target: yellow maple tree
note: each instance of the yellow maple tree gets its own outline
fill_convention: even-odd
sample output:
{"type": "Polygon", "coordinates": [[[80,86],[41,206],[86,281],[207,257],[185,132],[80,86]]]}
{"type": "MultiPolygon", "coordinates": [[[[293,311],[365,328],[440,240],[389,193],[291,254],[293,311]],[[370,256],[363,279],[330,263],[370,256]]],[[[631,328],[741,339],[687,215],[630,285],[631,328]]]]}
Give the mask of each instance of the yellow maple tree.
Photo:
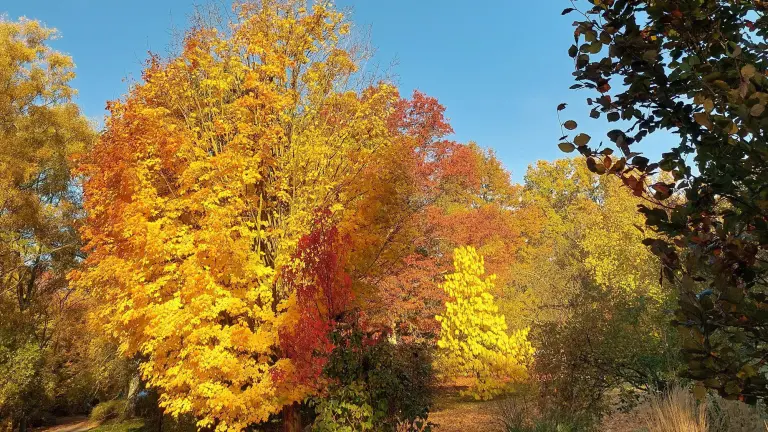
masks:
{"type": "Polygon", "coordinates": [[[228,26],[212,25],[201,19],[186,36],[181,54],[168,60],[152,57],[143,73],[143,82],[133,86],[125,100],[112,102],[104,134],[83,163],[85,206],[89,214],[83,231],[89,255],[81,271],[72,275],[78,286],[93,293],[101,306],[98,312],[106,329],[122,343],[122,352],[142,358],[141,372],[148,385],[160,391],[160,405],[171,415],[193,414],[199,427],[238,431],[266,419],[310,394],[314,384],[294,379],[297,364],[280,349],[281,334],[295,331],[299,317],[296,293],[284,275],[302,270],[296,252],[300,239],[311,232],[317,211],[328,210],[331,220],[342,220],[346,208],[359,197],[351,189],[389,142],[386,120],[398,95],[393,85],[382,84],[356,89],[351,85],[357,69],[355,54],[347,48],[349,26],[329,2],[261,0],[236,3],[234,20],[228,26]]]}
{"type": "Polygon", "coordinates": [[[489,399],[503,392],[509,383],[524,380],[527,376],[527,367],[531,363],[534,350],[528,339],[528,329],[519,329],[509,335],[505,317],[501,314],[490,291],[494,288],[494,275],[485,278],[484,260],[473,247],[460,247],[454,250],[454,262],[455,272],[446,276],[446,280],[441,286],[450,298],[443,314],[436,317],[441,325],[440,337],[437,344],[442,351],[444,366],[450,373],[469,377],[472,381],[468,393],[478,399],[489,399]]]}

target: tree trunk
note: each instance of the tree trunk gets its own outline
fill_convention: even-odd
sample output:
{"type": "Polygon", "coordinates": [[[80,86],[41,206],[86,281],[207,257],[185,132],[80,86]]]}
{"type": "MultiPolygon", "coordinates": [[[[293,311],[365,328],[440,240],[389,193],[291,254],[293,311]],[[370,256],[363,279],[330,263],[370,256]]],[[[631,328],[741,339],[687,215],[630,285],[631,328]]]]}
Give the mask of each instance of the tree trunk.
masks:
{"type": "Polygon", "coordinates": [[[298,403],[293,403],[293,404],[284,406],[282,411],[283,427],[283,432],[301,432],[302,430],[301,417],[298,403]]]}
{"type": "Polygon", "coordinates": [[[132,417],[136,415],[137,398],[139,393],[140,383],[140,377],[139,372],[137,368],[132,375],[130,380],[128,384],[128,389],[126,399],[126,413],[125,413],[127,417],[132,417]]]}
{"type": "Polygon", "coordinates": [[[19,432],[26,432],[27,430],[27,418],[26,414],[22,412],[22,414],[19,420],[19,432]]]}

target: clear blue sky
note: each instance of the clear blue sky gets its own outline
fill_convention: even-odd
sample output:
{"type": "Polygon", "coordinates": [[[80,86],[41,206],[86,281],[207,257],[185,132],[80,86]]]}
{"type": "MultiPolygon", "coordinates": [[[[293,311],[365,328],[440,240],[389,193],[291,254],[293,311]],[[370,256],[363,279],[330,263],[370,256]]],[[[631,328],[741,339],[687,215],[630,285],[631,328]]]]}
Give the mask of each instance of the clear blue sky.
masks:
{"type": "MultiPolygon", "coordinates": [[[[495,150],[516,181],[521,181],[527,166],[539,159],[551,160],[565,156],[556,147],[560,134],[555,108],[559,102],[569,102],[568,115],[586,127],[597,143],[609,128],[601,122],[589,121],[583,100],[589,95],[571,91],[573,64],[566,52],[573,40],[572,18],[559,13],[571,3],[565,0],[541,0],[533,2],[512,0],[336,0],[339,7],[352,7],[353,21],[359,30],[370,29],[371,41],[377,50],[375,61],[384,66],[396,61],[393,71],[404,95],[418,89],[441,100],[456,132],[455,139],[465,142],[471,140],[495,150]]],[[[78,101],[88,117],[103,120],[105,101],[123,96],[127,88],[126,77],[138,78],[148,50],[164,54],[173,37],[171,28],[184,29],[196,0],[5,0],[0,3],[0,13],[5,12],[12,20],[22,16],[38,19],[60,31],[61,37],[53,46],[75,58],[77,78],[74,84],[79,91],[78,101]]],[[[650,148],[657,149],[660,139],[656,138],[650,148]]]]}

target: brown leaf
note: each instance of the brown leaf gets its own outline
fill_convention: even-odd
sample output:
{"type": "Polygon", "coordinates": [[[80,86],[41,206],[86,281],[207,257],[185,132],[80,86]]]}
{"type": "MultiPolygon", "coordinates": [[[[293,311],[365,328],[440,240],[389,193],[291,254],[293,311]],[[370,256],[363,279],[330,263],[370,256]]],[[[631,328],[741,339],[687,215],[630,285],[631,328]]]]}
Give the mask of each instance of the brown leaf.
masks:
{"type": "Polygon", "coordinates": [[[747,64],[741,68],[741,75],[747,80],[751,79],[756,73],[756,69],[754,65],[751,64],[747,64]]]}
{"type": "Polygon", "coordinates": [[[713,127],[708,114],[705,112],[694,113],[694,118],[696,122],[702,126],[707,128],[707,129],[711,130],[712,128],[713,127]]]}
{"type": "Polygon", "coordinates": [[[580,147],[587,145],[591,139],[591,137],[585,133],[581,133],[574,138],[573,143],[580,147]]]}
{"type": "Polygon", "coordinates": [[[714,102],[710,99],[705,99],[703,102],[703,106],[705,110],[707,113],[711,113],[714,109],[714,102]]]}
{"type": "Polygon", "coordinates": [[[612,172],[616,172],[618,173],[624,170],[624,169],[626,165],[626,159],[622,156],[617,162],[612,165],[611,170],[612,172]]]}

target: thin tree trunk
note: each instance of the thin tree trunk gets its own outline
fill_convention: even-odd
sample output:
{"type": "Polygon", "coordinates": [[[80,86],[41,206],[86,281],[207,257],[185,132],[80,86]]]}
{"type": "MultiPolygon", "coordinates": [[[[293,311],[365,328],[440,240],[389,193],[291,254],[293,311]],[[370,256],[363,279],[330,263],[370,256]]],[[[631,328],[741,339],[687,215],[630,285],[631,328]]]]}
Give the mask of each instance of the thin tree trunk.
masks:
{"type": "Polygon", "coordinates": [[[126,413],[125,413],[127,417],[133,417],[136,413],[137,400],[140,386],[140,377],[139,372],[137,368],[132,375],[128,385],[128,389],[126,399],[127,402],[126,407],[126,413]]]}
{"type": "Polygon", "coordinates": [[[284,406],[282,411],[283,425],[283,432],[301,432],[302,428],[300,412],[298,403],[293,403],[293,404],[284,406]]]}

